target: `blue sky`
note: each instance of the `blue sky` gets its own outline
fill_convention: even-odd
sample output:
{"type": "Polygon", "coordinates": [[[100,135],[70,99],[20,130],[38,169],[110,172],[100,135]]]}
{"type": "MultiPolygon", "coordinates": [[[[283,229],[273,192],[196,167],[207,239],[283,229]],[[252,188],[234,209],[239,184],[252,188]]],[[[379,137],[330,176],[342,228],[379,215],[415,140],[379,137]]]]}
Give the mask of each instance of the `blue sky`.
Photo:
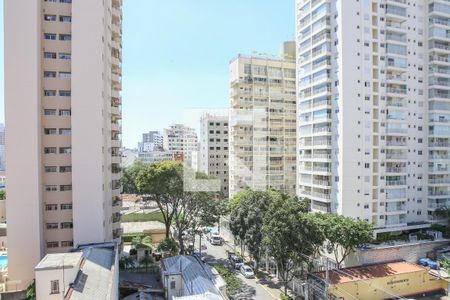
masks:
{"type": "MultiPolygon", "coordinates": [[[[191,108],[222,108],[228,106],[228,62],[239,53],[250,54],[254,51],[278,54],[281,41],[294,39],[295,25],[295,0],[124,0],[123,18],[123,144],[128,147],[135,147],[143,132],[150,130],[159,130],[175,122],[182,122],[184,110],[191,108]]],[[[0,75],[0,100],[3,104],[3,71],[0,75]]],[[[0,104],[0,121],[4,120],[4,107],[0,104]]],[[[0,65],[3,66],[3,47],[0,46],[0,65]]],[[[0,11],[3,25],[3,0],[0,0],[1,6],[0,11]]],[[[3,28],[0,28],[0,39],[3,46],[3,28]]]]}

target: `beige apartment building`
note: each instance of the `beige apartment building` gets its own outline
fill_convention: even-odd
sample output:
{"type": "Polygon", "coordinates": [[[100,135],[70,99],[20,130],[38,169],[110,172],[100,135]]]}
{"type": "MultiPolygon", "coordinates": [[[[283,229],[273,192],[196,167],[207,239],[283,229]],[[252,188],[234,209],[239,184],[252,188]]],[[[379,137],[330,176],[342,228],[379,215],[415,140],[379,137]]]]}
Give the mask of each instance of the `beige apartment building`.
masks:
{"type": "Polygon", "coordinates": [[[121,0],[101,0],[79,1],[63,0],[32,0],[28,1],[4,0],[5,49],[5,116],[8,129],[6,136],[6,152],[8,168],[8,200],[7,207],[8,231],[9,281],[15,290],[26,288],[33,280],[35,267],[45,254],[65,252],[80,244],[120,240],[120,199],[121,95],[121,0]]]}
{"type": "Polygon", "coordinates": [[[230,108],[230,197],[236,193],[247,188],[262,190],[269,188],[291,194],[295,194],[296,170],[296,119],[295,46],[294,42],[287,42],[283,44],[280,58],[275,58],[264,56],[246,56],[240,55],[230,62],[230,108]]]}
{"type": "Polygon", "coordinates": [[[199,154],[198,165],[199,163],[199,170],[209,176],[220,179],[220,186],[222,195],[228,198],[229,190],[229,164],[228,160],[229,154],[229,117],[225,116],[209,114],[207,113],[200,118],[200,131],[199,154]]]}

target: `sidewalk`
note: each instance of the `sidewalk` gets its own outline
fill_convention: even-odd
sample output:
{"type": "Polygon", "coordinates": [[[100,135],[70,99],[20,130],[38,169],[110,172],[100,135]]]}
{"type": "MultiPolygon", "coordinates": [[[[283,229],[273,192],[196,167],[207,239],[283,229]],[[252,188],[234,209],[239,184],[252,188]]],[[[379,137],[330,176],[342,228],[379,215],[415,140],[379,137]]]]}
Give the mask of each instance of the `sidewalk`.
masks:
{"type": "MultiPolygon", "coordinates": [[[[258,276],[256,282],[271,295],[275,299],[280,299],[280,297],[284,292],[284,288],[283,284],[279,282],[275,275],[271,275],[264,271],[258,271],[258,276]]],[[[238,247],[236,247],[231,243],[229,241],[223,240],[225,249],[226,247],[231,252],[233,252],[235,248],[238,249],[238,247]]],[[[245,254],[241,254],[242,258],[243,258],[244,262],[250,262],[248,253],[243,253],[245,254]]],[[[288,289],[288,295],[295,299],[295,297],[292,293],[290,289],[288,289]]]]}

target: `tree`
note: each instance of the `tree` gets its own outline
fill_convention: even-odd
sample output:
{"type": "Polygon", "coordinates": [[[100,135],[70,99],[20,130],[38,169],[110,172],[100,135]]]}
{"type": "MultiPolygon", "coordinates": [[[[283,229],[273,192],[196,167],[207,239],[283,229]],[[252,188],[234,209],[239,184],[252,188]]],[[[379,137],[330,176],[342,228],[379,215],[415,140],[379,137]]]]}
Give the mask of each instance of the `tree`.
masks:
{"type": "Polygon", "coordinates": [[[26,294],[27,299],[32,300],[36,299],[36,289],[35,280],[33,280],[33,282],[27,287],[26,294]]]}
{"type": "Polygon", "coordinates": [[[239,238],[248,248],[249,252],[255,261],[255,269],[258,270],[263,250],[263,237],[262,226],[265,215],[271,203],[282,197],[282,194],[271,190],[263,191],[246,190],[246,191],[238,193],[232,200],[230,219],[230,228],[233,234],[239,238]]]}
{"type": "MultiPolygon", "coordinates": [[[[178,240],[180,247],[180,254],[184,254],[185,250],[184,243],[184,234],[189,230],[194,232],[193,236],[195,236],[195,232],[198,231],[200,226],[211,226],[217,222],[221,212],[216,209],[218,202],[216,199],[216,193],[199,191],[198,192],[184,191],[177,207],[173,207],[174,213],[174,224],[177,230],[178,236],[178,240]]],[[[196,172],[196,179],[208,179],[209,177],[205,173],[196,172]]]]}
{"type": "Polygon", "coordinates": [[[136,179],[140,171],[144,169],[145,165],[138,161],[137,161],[130,167],[124,168],[122,175],[122,179],[121,179],[123,187],[123,193],[126,194],[138,194],[138,189],[136,185],[136,179]]]}
{"type": "Polygon", "coordinates": [[[170,238],[170,229],[173,219],[183,195],[183,166],[180,162],[170,161],[165,161],[160,163],[147,165],[139,172],[136,178],[136,185],[139,193],[147,196],[147,198],[156,202],[163,216],[166,232],[166,239],[170,238]]]}
{"type": "Polygon", "coordinates": [[[356,247],[365,245],[373,240],[373,229],[372,225],[365,221],[352,219],[353,218],[335,214],[318,214],[316,217],[325,234],[326,242],[326,249],[329,253],[333,253],[339,269],[345,259],[353,252],[356,247]]]}
{"type": "MultiPolygon", "coordinates": [[[[262,226],[265,216],[271,203],[289,198],[288,196],[279,192],[271,190],[263,191],[254,191],[250,189],[236,194],[230,201],[230,228],[233,234],[239,238],[248,248],[248,250],[255,262],[255,269],[258,270],[262,253],[264,253],[263,235],[262,226]]],[[[309,212],[310,202],[308,199],[301,199],[296,197],[290,200],[298,203],[298,210],[302,212],[309,212]]]]}
{"type": "Polygon", "coordinates": [[[270,206],[264,218],[263,233],[264,237],[263,242],[271,256],[273,257],[277,265],[279,273],[284,285],[284,291],[287,296],[287,287],[289,283],[295,275],[295,270],[302,264],[307,261],[310,256],[314,255],[323,243],[325,239],[324,234],[321,228],[317,223],[313,215],[308,214],[304,212],[305,208],[303,204],[295,198],[286,197],[278,197],[270,206]]]}
{"type": "Polygon", "coordinates": [[[435,210],[436,215],[441,217],[447,219],[447,227],[450,228],[450,207],[448,207],[444,206],[439,208],[435,210]]]}
{"type": "Polygon", "coordinates": [[[166,239],[162,240],[158,246],[158,251],[163,252],[170,252],[172,256],[173,255],[177,255],[178,253],[179,248],[177,243],[174,239],[168,238],[170,239],[166,239]]]}
{"type": "Polygon", "coordinates": [[[5,200],[6,198],[6,191],[4,190],[0,190],[0,200],[5,200]]]}

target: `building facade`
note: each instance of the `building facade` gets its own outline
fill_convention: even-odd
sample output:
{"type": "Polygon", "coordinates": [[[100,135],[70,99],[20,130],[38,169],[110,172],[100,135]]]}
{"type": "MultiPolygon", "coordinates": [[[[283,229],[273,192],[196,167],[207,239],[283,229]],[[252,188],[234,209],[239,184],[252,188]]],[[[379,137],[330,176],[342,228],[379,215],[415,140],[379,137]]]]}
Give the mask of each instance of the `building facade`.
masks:
{"type": "Polygon", "coordinates": [[[6,166],[5,147],[5,125],[0,123],[0,171],[5,171],[6,166]]]}
{"type": "Polygon", "coordinates": [[[163,148],[163,136],[161,132],[157,131],[150,131],[147,133],[143,133],[142,141],[139,145],[139,151],[142,152],[157,151],[161,151],[163,148]]]}
{"type": "Polygon", "coordinates": [[[152,164],[164,161],[176,160],[174,159],[174,155],[172,152],[166,151],[151,151],[149,152],[139,152],[137,157],[137,161],[138,161],[145,164],[152,164]]]}
{"type": "Polygon", "coordinates": [[[7,126],[6,141],[8,189],[7,214],[9,235],[8,264],[9,279],[19,289],[27,288],[34,276],[34,267],[46,253],[66,252],[78,244],[120,240],[120,217],[121,107],[121,21],[122,17],[121,0],[67,1],[33,0],[26,3],[10,0],[4,2],[5,48],[5,117],[7,126]]]}
{"type": "Polygon", "coordinates": [[[230,168],[230,196],[247,188],[258,190],[264,190],[270,188],[290,194],[295,194],[296,176],[296,117],[295,46],[293,42],[286,42],[283,46],[281,58],[274,58],[258,56],[246,56],[240,55],[230,62],[230,156],[229,160],[230,168]]]}
{"type": "Polygon", "coordinates": [[[201,117],[200,124],[200,134],[199,157],[198,161],[199,167],[199,171],[216,178],[220,179],[221,185],[221,191],[224,196],[228,196],[229,190],[229,166],[228,162],[229,150],[229,121],[228,116],[219,116],[210,114],[206,114],[201,117]]]}
{"type": "Polygon", "coordinates": [[[450,205],[450,143],[450,96],[449,85],[450,39],[450,4],[445,1],[402,0],[372,1],[321,0],[317,1],[297,0],[296,12],[297,18],[298,129],[298,195],[311,198],[313,211],[334,212],[372,222],[378,232],[429,226],[425,223],[440,221],[434,212],[437,207],[450,205]]]}
{"type": "Polygon", "coordinates": [[[191,164],[192,153],[198,150],[197,134],[194,128],[191,128],[182,124],[175,124],[164,130],[163,137],[164,150],[172,153],[178,155],[182,155],[183,159],[188,162],[188,165],[192,165],[191,164]]]}

